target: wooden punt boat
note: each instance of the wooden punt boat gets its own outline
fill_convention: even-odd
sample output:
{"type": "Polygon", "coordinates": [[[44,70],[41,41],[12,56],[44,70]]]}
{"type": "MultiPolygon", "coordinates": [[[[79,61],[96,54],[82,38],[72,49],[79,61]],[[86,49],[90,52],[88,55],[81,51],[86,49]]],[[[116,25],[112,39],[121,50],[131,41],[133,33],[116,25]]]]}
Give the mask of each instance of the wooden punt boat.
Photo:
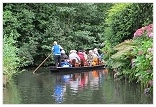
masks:
{"type": "Polygon", "coordinates": [[[93,70],[104,69],[105,67],[105,65],[97,65],[93,66],[89,66],[75,67],[57,67],[57,68],[53,66],[50,66],[50,71],[53,73],[61,73],[63,74],[66,73],[64,74],[69,73],[76,73],[89,71],[93,70]]]}

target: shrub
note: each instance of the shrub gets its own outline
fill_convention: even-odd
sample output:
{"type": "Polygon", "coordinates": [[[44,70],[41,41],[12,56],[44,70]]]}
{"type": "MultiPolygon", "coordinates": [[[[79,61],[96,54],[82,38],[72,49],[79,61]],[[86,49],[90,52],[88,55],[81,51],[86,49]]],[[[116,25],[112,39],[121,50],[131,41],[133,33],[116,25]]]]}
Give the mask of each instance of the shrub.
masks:
{"type": "Polygon", "coordinates": [[[11,79],[12,75],[18,72],[17,69],[18,66],[19,68],[19,63],[20,61],[16,54],[17,48],[13,45],[15,42],[13,39],[13,37],[8,37],[7,39],[4,35],[3,42],[3,73],[4,75],[8,75],[9,80],[11,79]]]}

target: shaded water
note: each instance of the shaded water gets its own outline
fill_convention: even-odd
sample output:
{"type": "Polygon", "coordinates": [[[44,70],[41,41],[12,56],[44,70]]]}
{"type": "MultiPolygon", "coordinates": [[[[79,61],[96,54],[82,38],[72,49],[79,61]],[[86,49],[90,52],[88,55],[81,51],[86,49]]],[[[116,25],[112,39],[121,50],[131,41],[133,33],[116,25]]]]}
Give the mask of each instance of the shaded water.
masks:
{"type": "Polygon", "coordinates": [[[33,70],[26,71],[20,74],[13,79],[14,83],[8,85],[3,91],[3,103],[6,104],[55,104],[59,103],[64,104],[153,104],[153,95],[147,94],[145,95],[138,84],[129,84],[128,82],[122,81],[114,81],[113,76],[113,75],[106,70],[102,69],[103,70],[96,70],[88,72],[79,73],[63,75],[50,73],[49,69],[47,68],[40,68],[34,75],[32,72],[33,70]]]}

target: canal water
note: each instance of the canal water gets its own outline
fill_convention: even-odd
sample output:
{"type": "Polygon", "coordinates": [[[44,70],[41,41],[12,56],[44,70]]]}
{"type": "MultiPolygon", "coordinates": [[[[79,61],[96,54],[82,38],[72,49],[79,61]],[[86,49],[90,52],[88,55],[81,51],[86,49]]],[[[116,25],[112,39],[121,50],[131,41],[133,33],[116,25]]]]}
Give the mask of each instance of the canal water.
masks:
{"type": "Polygon", "coordinates": [[[32,73],[34,69],[32,71],[31,69],[23,72],[18,75],[13,79],[13,83],[7,85],[7,86],[3,91],[3,103],[6,104],[153,104],[153,95],[149,94],[144,94],[144,92],[138,84],[131,84],[126,81],[122,80],[123,81],[115,81],[111,72],[106,69],[96,70],[91,71],[87,72],[69,74],[65,74],[51,73],[48,68],[41,68],[35,72],[37,73],[35,74],[32,73]]]}

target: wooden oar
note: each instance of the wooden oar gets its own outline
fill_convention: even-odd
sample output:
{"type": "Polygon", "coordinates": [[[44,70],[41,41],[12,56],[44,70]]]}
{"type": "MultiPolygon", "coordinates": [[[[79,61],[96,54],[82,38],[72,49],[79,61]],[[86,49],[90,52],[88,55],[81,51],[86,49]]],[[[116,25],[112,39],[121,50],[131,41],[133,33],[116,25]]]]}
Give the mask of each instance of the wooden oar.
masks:
{"type": "Polygon", "coordinates": [[[33,72],[34,74],[36,70],[48,59],[51,55],[51,54],[38,66],[33,72]]]}

